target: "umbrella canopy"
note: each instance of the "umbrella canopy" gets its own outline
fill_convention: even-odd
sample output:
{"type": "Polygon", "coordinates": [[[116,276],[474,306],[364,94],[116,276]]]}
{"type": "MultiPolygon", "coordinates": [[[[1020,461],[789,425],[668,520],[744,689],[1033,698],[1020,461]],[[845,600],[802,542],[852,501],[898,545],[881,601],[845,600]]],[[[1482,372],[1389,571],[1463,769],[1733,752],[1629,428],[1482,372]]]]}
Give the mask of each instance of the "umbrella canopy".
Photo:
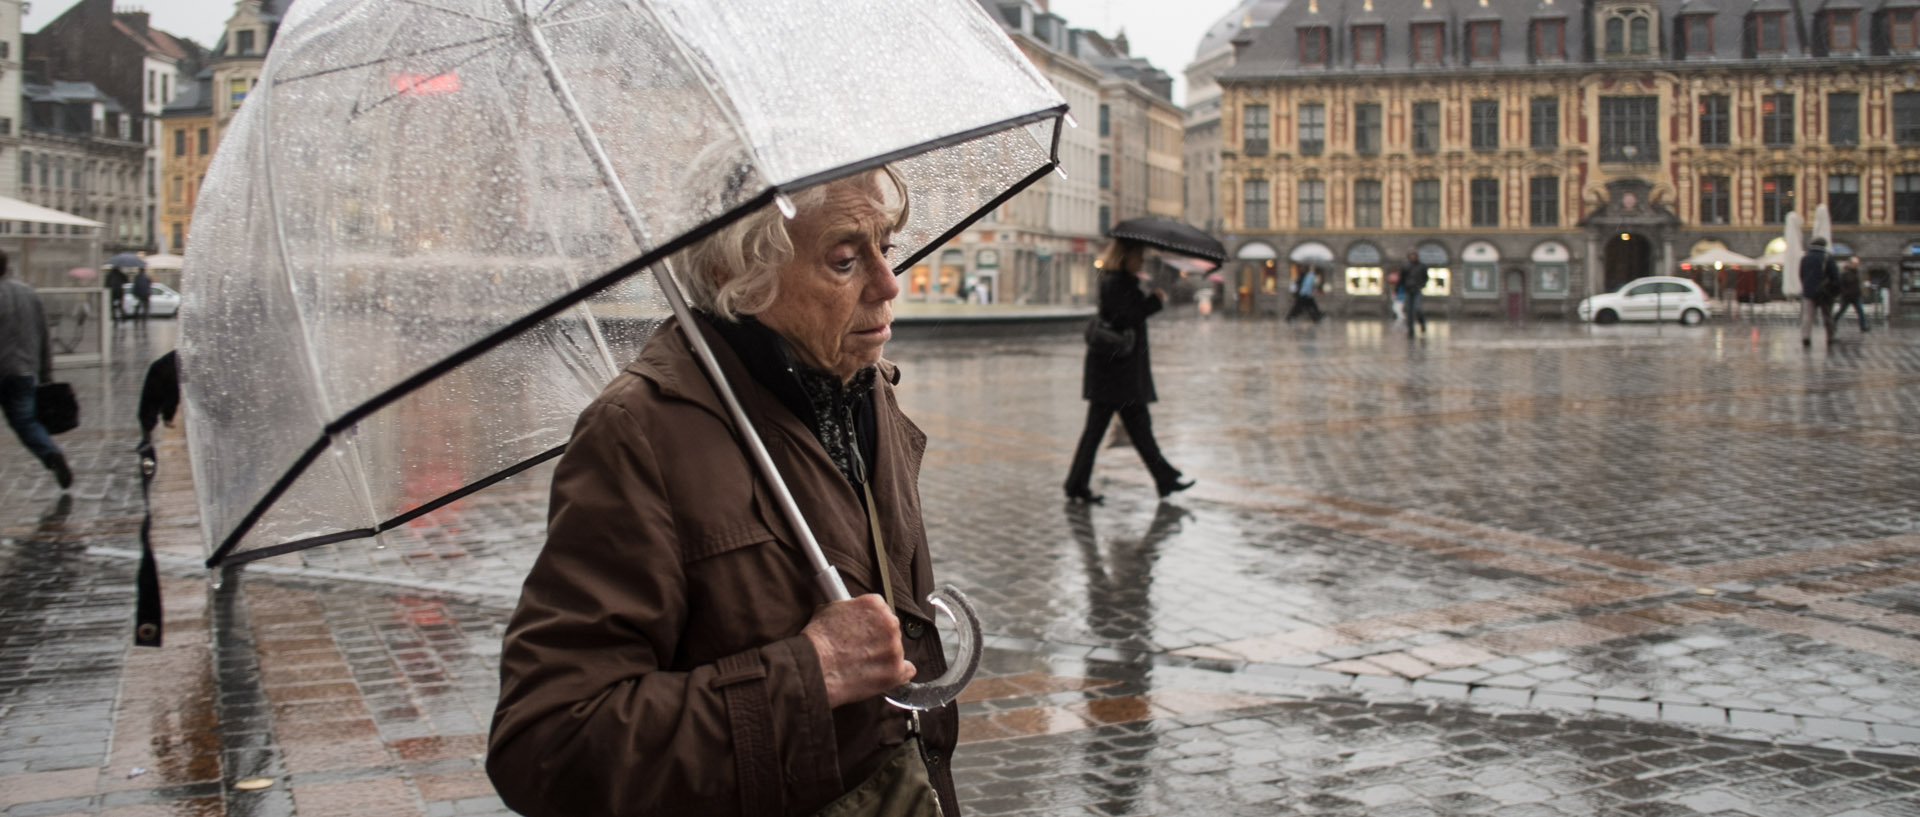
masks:
{"type": "Polygon", "coordinates": [[[1108,233],[1111,238],[1132,240],[1168,251],[1218,263],[1226,261],[1226,251],[1221,242],[1186,223],[1163,217],[1141,217],[1122,221],[1114,225],[1108,233]]]}
{"type": "Polygon", "coordinates": [[[146,260],[140,256],[133,253],[122,252],[114,255],[105,262],[107,266],[118,267],[125,269],[138,267],[143,268],[147,266],[146,260]]]}
{"type": "Polygon", "coordinates": [[[1816,206],[1810,238],[1824,238],[1830,248],[1833,244],[1833,226],[1830,212],[1827,203],[1822,203],[1816,206]]]}
{"type": "Polygon", "coordinates": [[[1796,211],[1786,214],[1783,232],[1785,246],[1782,252],[1782,295],[1795,298],[1802,293],[1798,273],[1798,265],[1804,250],[1803,220],[1796,211]]]}
{"type": "Polygon", "coordinates": [[[1761,261],[1721,247],[1714,247],[1686,259],[1682,263],[1691,267],[1713,268],[1717,265],[1728,267],[1751,267],[1760,265],[1761,261]]]}
{"type": "Polygon", "coordinates": [[[974,0],[791,0],[782,4],[704,0],[316,0],[296,4],[210,169],[196,213],[196,244],[186,260],[180,355],[195,474],[214,565],[382,533],[560,452],[578,413],[637,352],[676,296],[637,273],[744,215],[771,204],[792,213],[787,193],[886,164],[908,184],[911,220],[895,238],[897,269],[905,269],[992,207],[1053,170],[1064,101],[974,0]]]}

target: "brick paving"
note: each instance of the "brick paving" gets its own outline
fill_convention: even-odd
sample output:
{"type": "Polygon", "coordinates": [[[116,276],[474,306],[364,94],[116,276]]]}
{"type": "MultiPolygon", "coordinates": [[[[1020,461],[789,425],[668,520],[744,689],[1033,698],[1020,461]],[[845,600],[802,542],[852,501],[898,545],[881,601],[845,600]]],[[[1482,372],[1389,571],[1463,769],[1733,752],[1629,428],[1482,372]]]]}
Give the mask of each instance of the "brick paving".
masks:
{"type": "MultiPolygon", "coordinates": [[[[1363,320],[1308,327],[1187,318],[1155,323],[1156,429],[1168,456],[1201,486],[1162,504],[1130,449],[1104,449],[1094,482],[1105,506],[1063,507],[1059,484],[1081,421],[1078,345],[1070,332],[894,341],[903,403],[932,438],[921,490],[941,575],[974,595],[990,631],[987,663],[965,698],[958,778],[970,814],[1920,815],[1920,468],[1920,331],[1886,329],[1804,353],[1791,326],[1726,322],[1696,329],[1439,323],[1413,344],[1363,320]]],[[[116,368],[71,371],[88,424],[60,438],[80,478],[66,500],[25,454],[0,461],[0,814],[503,814],[480,765],[503,623],[541,537],[544,468],[424,518],[378,543],[351,542],[258,563],[218,582],[195,567],[204,549],[180,432],[164,432],[155,502],[169,607],[165,649],[127,647],[139,498],[131,451],[140,362],[171,347],[172,323],[120,330],[116,368]],[[264,791],[235,788],[253,776],[273,781],[264,791]]]]}

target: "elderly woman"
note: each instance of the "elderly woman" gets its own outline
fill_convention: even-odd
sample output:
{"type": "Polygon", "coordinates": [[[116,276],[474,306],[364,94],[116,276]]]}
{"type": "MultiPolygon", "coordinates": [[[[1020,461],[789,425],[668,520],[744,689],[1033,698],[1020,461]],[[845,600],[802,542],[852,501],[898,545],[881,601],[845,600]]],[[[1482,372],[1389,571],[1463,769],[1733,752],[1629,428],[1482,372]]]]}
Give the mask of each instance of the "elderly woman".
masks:
{"type": "Polygon", "coordinates": [[[948,816],[959,813],[948,768],[958,720],[951,706],[916,716],[885,703],[881,694],[911,679],[937,677],[947,667],[925,598],[934,588],[916,485],[926,437],[901,413],[892,391],[899,371],[881,358],[899,288],[887,259],[891,235],[907,220],[905,189],[884,169],[802,191],[791,221],[771,207],[741,219],[675,259],[698,316],[695,326],[663,325],[632,364],[583,412],[553,478],[548,541],[528,577],[506,635],[487,769],[505,803],[526,815],[799,815],[815,813],[905,757],[916,730],[930,785],[916,786],[929,809],[934,795],[948,816]],[[804,554],[735,436],[734,426],[682,333],[702,332],[820,542],[856,598],[826,605],[804,554]]]}

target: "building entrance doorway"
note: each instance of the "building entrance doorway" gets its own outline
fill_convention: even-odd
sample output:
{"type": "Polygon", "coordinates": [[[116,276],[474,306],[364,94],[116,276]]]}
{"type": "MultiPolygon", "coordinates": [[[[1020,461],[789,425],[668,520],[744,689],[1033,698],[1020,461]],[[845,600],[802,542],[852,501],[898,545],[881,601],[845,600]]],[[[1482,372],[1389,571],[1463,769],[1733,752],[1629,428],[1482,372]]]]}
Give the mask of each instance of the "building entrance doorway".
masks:
{"type": "Polygon", "coordinates": [[[1652,242],[1642,235],[1629,232],[1614,234],[1606,244],[1603,257],[1604,291],[1611,292],[1617,290],[1631,280],[1653,274],[1652,242]]]}

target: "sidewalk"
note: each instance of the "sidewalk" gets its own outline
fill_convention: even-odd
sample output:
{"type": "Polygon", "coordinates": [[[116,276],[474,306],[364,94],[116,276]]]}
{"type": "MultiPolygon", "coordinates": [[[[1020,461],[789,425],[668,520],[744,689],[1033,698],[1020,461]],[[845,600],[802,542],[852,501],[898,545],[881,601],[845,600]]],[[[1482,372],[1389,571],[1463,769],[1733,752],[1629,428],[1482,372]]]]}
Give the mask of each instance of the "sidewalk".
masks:
{"type": "MultiPolygon", "coordinates": [[[[1803,353],[1792,327],[1600,327],[1442,323],[1411,345],[1376,323],[1333,320],[1315,327],[1174,317],[1154,324],[1160,443],[1201,487],[1159,504],[1129,451],[1105,449],[1095,476],[1106,506],[1062,507],[1058,486],[1081,421],[1079,340],[1071,333],[894,342],[903,406],[931,437],[920,491],[941,577],[972,594],[991,634],[989,657],[966,699],[957,774],[968,814],[1502,814],[1920,815],[1920,470],[1920,331],[1881,328],[1803,353]]],[[[59,438],[80,476],[68,501],[29,457],[1,461],[0,815],[143,814],[442,815],[503,813],[480,769],[500,634],[543,527],[544,473],[530,473],[428,517],[376,549],[361,541],[269,560],[210,588],[181,435],[163,434],[155,522],[169,608],[165,649],[128,647],[139,498],[131,447],[141,365],[172,344],[171,321],[120,333],[116,369],[62,372],[81,392],[84,427],[59,438]],[[235,788],[254,776],[273,781],[264,791],[235,788]]]]}

